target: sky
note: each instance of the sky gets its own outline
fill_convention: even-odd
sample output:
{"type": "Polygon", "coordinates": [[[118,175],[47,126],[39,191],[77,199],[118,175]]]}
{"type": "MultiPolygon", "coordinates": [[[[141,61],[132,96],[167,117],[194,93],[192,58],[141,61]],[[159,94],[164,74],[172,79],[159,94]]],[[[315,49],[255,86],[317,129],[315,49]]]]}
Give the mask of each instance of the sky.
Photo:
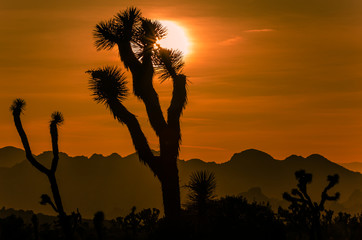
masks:
{"type": "MultiPolygon", "coordinates": [[[[51,145],[48,126],[51,112],[58,110],[63,113],[65,121],[60,130],[59,149],[72,156],[99,153],[106,155],[116,152],[123,156],[133,153],[134,149],[127,128],[115,121],[105,107],[93,101],[88,86],[87,70],[108,64],[122,66],[116,51],[96,51],[92,32],[96,24],[131,6],[140,8],[144,16],[153,19],[173,21],[185,29],[191,44],[190,54],[185,57],[186,65],[184,71],[190,81],[188,87],[188,104],[181,119],[182,134],[181,159],[199,158],[205,161],[226,162],[235,153],[251,148],[257,149],[268,153],[277,159],[283,159],[293,154],[307,156],[316,152],[335,162],[362,162],[362,17],[362,1],[358,0],[230,0],[136,1],[113,0],[95,1],[1,0],[0,8],[0,148],[8,145],[22,147],[13,122],[9,107],[15,98],[24,98],[28,104],[22,118],[33,152],[37,154],[50,149],[51,145]]],[[[158,141],[149,124],[143,104],[131,95],[125,102],[128,109],[137,115],[152,148],[158,150],[158,141]]],[[[158,92],[163,109],[167,109],[171,95],[171,82],[160,83],[155,77],[155,87],[158,92]]]]}

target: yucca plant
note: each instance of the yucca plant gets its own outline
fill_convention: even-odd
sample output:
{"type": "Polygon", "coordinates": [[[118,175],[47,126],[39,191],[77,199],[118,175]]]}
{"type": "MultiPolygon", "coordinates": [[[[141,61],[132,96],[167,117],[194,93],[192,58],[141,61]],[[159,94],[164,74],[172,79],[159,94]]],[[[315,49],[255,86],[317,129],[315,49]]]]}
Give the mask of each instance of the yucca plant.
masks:
{"type": "Polygon", "coordinates": [[[58,215],[60,224],[63,230],[66,239],[72,239],[73,237],[72,230],[69,222],[69,218],[65,212],[63,206],[55,174],[58,166],[59,157],[58,140],[58,127],[62,124],[64,120],[62,114],[59,112],[55,112],[51,115],[50,128],[50,132],[52,144],[53,159],[52,160],[51,166],[49,169],[36,160],[32,153],[28,139],[22,125],[21,119],[20,117],[24,110],[26,103],[23,99],[17,98],[19,99],[14,100],[10,108],[13,115],[15,125],[22,142],[24,148],[26,153],[26,157],[31,164],[38,170],[43,173],[47,176],[50,184],[53,200],[46,194],[41,195],[41,201],[40,203],[44,205],[49,204],[58,215]]]}
{"type": "Polygon", "coordinates": [[[188,196],[191,206],[196,208],[199,214],[202,215],[205,213],[206,209],[208,203],[216,197],[215,193],[216,187],[216,181],[215,174],[212,172],[205,171],[198,171],[191,173],[189,181],[185,186],[189,191],[188,196]]]}
{"type": "Polygon", "coordinates": [[[157,45],[157,41],[166,35],[166,29],[158,22],[142,17],[140,10],[133,8],[128,8],[107,21],[103,21],[96,25],[94,32],[96,50],[110,50],[117,47],[122,62],[126,70],[130,71],[132,76],[133,94],[144,103],[150,123],[159,139],[160,155],[156,157],[152,152],[136,116],[129,111],[123,104],[122,100],[127,96],[126,79],[125,74],[120,68],[108,66],[87,71],[90,75],[89,87],[96,102],[105,104],[110,110],[116,120],[126,125],[130,133],[135,148],[139,156],[140,161],[147,165],[160,181],[162,187],[164,211],[167,219],[177,219],[180,213],[180,192],[177,159],[179,153],[181,137],[180,124],[180,118],[187,101],[186,77],[182,72],[183,68],[182,53],[178,51],[165,49],[157,45]],[[167,120],[165,118],[160,105],[158,95],[153,86],[153,78],[158,73],[162,82],[170,78],[173,82],[172,98],[167,113],[167,120]]]}

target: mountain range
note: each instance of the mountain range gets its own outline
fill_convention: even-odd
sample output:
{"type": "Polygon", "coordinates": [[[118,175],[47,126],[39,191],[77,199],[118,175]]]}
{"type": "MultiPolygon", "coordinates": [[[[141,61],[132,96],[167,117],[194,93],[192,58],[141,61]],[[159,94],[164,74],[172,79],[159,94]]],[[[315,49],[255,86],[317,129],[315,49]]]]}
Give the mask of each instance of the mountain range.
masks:
{"type": "MultiPolygon", "coordinates": [[[[295,171],[303,169],[313,174],[313,180],[308,189],[313,200],[319,201],[321,192],[327,184],[327,176],[333,174],[340,174],[340,183],[330,190],[332,194],[338,190],[341,194],[341,198],[337,203],[333,203],[328,206],[337,211],[362,212],[362,174],[347,169],[317,154],[304,157],[293,155],[283,160],[277,160],[266,153],[253,149],[249,149],[233,155],[229,161],[219,164],[212,162],[205,162],[199,159],[179,160],[180,185],[184,186],[187,182],[191,173],[198,170],[207,170],[215,173],[217,183],[216,194],[219,198],[228,195],[242,195],[250,201],[269,202],[275,208],[289,205],[282,198],[282,193],[296,187],[297,182],[294,176],[295,171]]],[[[161,187],[158,181],[147,167],[139,162],[137,153],[122,157],[116,153],[106,156],[95,154],[90,157],[80,156],[71,157],[64,153],[60,153],[60,157],[57,175],[60,190],[66,211],[74,211],[78,208],[82,215],[89,218],[97,211],[101,210],[105,212],[107,219],[128,214],[134,205],[139,209],[156,207],[162,209],[161,187]]],[[[9,208],[29,210],[46,214],[54,214],[49,206],[40,205],[40,195],[46,193],[50,195],[50,188],[46,176],[37,171],[25,158],[24,150],[12,147],[0,148],[0,205],[9,208]]],[[[51,152],[45,152],[35,157],[43,164],[49,166],[52,158],[51,152]]],[[[183,186],[181,190],[182,203],[187,203],[186,190],[183,186]]]]}

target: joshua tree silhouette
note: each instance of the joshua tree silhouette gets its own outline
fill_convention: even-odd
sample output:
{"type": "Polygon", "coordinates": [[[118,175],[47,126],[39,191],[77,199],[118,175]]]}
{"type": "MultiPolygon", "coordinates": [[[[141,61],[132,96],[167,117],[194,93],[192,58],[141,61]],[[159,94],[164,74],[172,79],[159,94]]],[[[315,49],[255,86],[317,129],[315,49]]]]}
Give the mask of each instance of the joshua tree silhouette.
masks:
{"type": "Polygon", "coordinates": [[[51,168],[49,169],[36,160],[32,153],[28,139],[21,122],[20,116],[23,112],[26,104],[23,99],[15,99],[10,109],[12,112],[16,128],[20,137],[26,153],[26,157],[31,164],[37,169],[48,177],[50,184],[54,202],[52,200],[46,193],[41,196],[41,204],[45,205],[50,204],[54,210],[59,216],[59,220],[65,235],[66,239],[72,239],[72,231],[68,217],[64,210],[58,186],[55,174],[57,169],[59,159],[58,138],[58,126],[63,123],[64,120],[62,114],[59,112],[54,112],[51,116],[50,127],[50,131],[52,143],[53,158],[52,161],[51,168]]]}
{"type": "Polygon", "coordinates": [[[324,205],[326,201],[335,201],[339,199],[341,193],[337,192],[334,196],[330,196],[327,192],[329,190],[337,184],[339,180],[339,174],[329,175],[327,178],[328,184],[323,191],[321,195],[321,199],[319,203],[312,201],[307,191],[307,184],[311,183],[312,179],[312,174],[304,172],[306,170],[300,170],[295,172],[296,179],[298,180],[297,188],[292,189],[291,194],[286,192],[283,194],[283,198],[292,203],[289,207],[295,215],[301,215],[309,217],[310,227],[310,240],[318,239],[322,239],[322,236],[320,224],[321,212],[325,210],[324,205]]]}
{"type": "Polygon", "coordinates": [[[166,35],[166,29],[158,22],[142,17],[139,9],[129,8],[107,21],[99,22],[94,30],[95,44],[98,50],[109,50],[118,46],[120,58],[126,69],[131,71],[133,82],[133,92],[145,105],[149,120],[152,127],[159,139],[160,155],[156,157],[152,152],[146,138],[135,115],[128,111],[121,101],[127,96],[126,78],[124,73],[116,67],[108,66],[87,71],[90,75],[90,88],[93,92],[94,100],[107,106],[116,120],[126,125],[130,133],[135,148],[139,156],[140,161],[147,165],[161,182],[165,215],[168,220],[177,219],[180,213],[180,192],[177,159],[179,152],[181,138],[180,125],[180,118],[187,101],[186,77],[182,72],[183,66],[182,55],[180,51],[165,49],[157,45],[157,41],[166,35]],[[155,72],[159,73],[161,81],[171,78],[173,82],[173,89],[171,102],[167,112],[167,120],[165,120],[159,101],[158,95],[153,86],[153,79],[155,72]]]}

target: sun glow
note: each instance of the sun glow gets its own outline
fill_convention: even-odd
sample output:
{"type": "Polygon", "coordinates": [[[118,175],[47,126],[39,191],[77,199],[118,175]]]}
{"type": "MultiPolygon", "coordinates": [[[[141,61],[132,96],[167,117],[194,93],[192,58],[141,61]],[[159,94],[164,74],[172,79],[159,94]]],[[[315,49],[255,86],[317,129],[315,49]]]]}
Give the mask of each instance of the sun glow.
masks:
{"type": "Polygon", "coordinates": [[[167,34],[165,38],[158,41],[158,43],[161,47],[171,49],[177,49],[183,52],[184,56],[186,56],[191,53],[190,52],[190,41],[186,33],[185,29],[180,26],[174,22],[172,21],[164,20],[160,20],[161,24],[165,27],[167,28],[167,34]]]}

